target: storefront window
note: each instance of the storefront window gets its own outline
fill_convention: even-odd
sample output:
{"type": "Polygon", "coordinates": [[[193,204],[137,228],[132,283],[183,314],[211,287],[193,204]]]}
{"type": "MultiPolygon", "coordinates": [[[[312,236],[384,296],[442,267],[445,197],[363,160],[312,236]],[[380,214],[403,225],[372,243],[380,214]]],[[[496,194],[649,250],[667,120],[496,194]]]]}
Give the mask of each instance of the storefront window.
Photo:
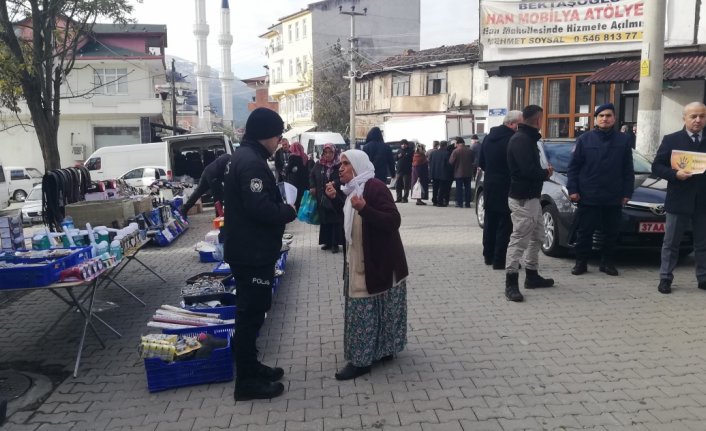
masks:
{"type": "Polygon", "coordinates": [[[535,79],[530,79],[529,96],[529,103],[527,104],[532,104],[541,106],[543,102],[543,97],[544,79],[540,78],[535,79]]]}
{"type": "Polygon", "coordinates": [[[606,103],[610,102],[611,98],[611,84],[598,84],[594,86],[595,88],[595,106],[599,106],[606,103]]]}
{"type": "Polygon", "coordinates": [[[556,114],[566,114],[570,113],[571,83],[571,79],[549,79],[548,111],[547,109],[549,115],[556,114]]]}
{"type": "Polygon", "coordinates": [[[522,110],[526,104],[525,103],[525,93],[526,79],[518,79],[513,81],[512,97],[511,110],[522,110]]]}

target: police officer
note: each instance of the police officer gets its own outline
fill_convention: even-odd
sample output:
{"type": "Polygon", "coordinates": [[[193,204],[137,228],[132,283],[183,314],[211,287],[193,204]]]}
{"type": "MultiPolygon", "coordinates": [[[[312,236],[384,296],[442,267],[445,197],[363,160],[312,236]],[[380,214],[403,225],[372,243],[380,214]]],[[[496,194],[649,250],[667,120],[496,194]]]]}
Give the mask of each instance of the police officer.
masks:
{"type": "Polygon", "coordinates": [[[284,375],[283,368],[270,368],[257,360],[256,337],[271,306],[275,264],[279,257],[285,225],[296,218],[296,212],[293,206],[284,203],[273,175],[267,164],[267,158],[275,152],[284,127],[283,121],[277,113],[265,108],[258,108],[251,113],[246,123],[246,131],[240,146],[232,156],[230,164],[226,169],[225,198],[226,203],[224,256],[235,278],[237,289],[236,303],[237,309],[233,344],[236,368],[235,399],[241,400],[273,398],[283,393],[284,387],[279,381],[284,375]]]}

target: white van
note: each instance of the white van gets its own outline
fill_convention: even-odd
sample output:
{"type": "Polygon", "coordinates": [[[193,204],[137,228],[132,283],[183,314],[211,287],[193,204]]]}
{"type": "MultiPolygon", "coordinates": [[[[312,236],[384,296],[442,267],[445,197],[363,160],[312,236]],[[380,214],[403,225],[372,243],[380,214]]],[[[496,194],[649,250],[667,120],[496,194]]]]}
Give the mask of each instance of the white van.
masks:
{"type": "Polygon", "coordinates": [[[7,208],[9,205],[9,199],[8,201],[9,193],[9,187],[5,177],[4,169],[3,168],[2,162],[0,159],[0,210],[7,208]]]}
{"type": "Polygon", "coordinates": [[[132,169],[142,166],[154,166],[166,168],[167,179],[191,177],[195,182],[200,178],[204,167],[224,153],[232,154],[232,144],[228,137],[222,133],[200,133],[196,134],[179,135],[162,138],[164,142],[103,147],[95,151],[86,161],[84,165],[90,172],[92,180],[103,180],[114,179],[132,169]]]}
{"type": "Polygon", "coordinates": [[[23,202],[34,186],[41,183],[43,175],[40,171],[34,168],[29,168],[13,166],[4,166],[3,169],[8,186],[9,197],[15,201],[19,202],[23,202]]]}
{"type": "Polygon", "coordinates": [[[294,135],[290,140],[290,143],[299,142],[310,156],[312,156],[314,161],[318,161],[323,150],[323,146],[326,144],[334,144],[340,152],[344,151],[349,148],[344,139],[340,133],[330,132],[305,132],[298,135],[294,135]]]}

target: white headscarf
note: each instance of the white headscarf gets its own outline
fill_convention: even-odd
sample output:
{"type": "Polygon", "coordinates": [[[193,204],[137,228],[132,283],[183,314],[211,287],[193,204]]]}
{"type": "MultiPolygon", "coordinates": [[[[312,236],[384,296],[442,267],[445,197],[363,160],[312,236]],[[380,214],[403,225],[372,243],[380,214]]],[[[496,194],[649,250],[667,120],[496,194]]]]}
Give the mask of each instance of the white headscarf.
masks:
{"type": "Polygon", "coordinates": [[[354,211],[351,202],[351,198],[354,194],[361,197],[363,196],[364,188],[366,182],[375,176],[374,166],[366,153],[360,150],[351,149],[342,153],[341,156],[345,156],[350,163],[356,175],[351,181],[341,186],[342,190],[347,196],[343,210],[344,216],[344,226],[345,236],[348,243],[352,242],[351,232],[353,223],[354,211]]]}

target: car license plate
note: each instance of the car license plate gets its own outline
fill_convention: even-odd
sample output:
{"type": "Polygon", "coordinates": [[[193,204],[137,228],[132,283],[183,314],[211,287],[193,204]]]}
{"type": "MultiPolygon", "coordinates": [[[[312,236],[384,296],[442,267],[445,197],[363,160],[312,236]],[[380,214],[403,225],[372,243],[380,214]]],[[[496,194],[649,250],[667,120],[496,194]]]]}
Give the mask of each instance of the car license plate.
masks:
{"type": "Polygon", "coordinates": [[[665,233],[665,222],[640,222],[638,232],[641,233],[665,233]]]}

